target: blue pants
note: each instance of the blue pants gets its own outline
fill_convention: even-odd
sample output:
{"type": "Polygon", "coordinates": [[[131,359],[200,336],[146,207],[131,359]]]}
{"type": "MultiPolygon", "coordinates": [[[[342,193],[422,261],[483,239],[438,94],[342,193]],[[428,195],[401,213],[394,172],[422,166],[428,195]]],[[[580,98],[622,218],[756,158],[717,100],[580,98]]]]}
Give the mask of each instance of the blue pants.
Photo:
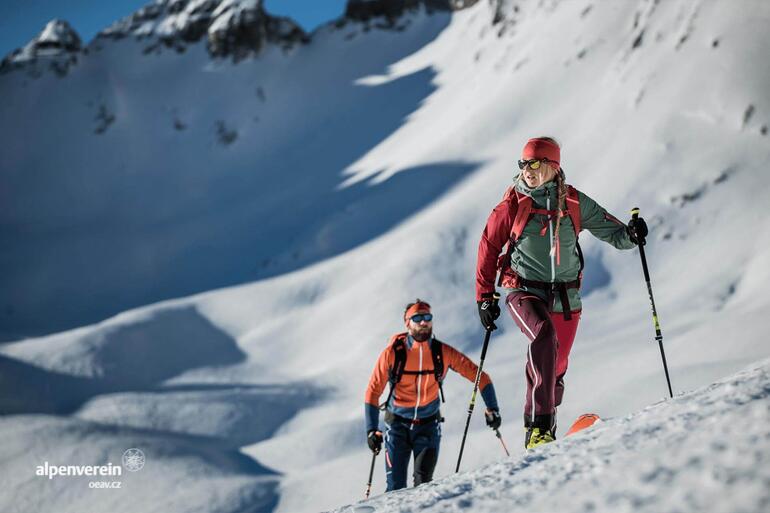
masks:
{"type": "Polygon", "coordinates": [[[405,488],[407,483],[407,472],[410,459],[414,455],[414,486],[431,481],[437,461],[441,435],[440,424],[438,420],[422,425],[412,425],[395,420],[389,425],[384,436],[387,491],[405,488]]]}

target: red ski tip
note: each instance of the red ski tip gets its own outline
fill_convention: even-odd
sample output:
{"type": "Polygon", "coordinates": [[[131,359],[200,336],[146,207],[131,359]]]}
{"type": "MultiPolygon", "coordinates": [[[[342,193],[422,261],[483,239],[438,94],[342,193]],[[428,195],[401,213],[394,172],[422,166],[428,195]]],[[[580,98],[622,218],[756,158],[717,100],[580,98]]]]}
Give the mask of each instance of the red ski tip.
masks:
{"type": "Polygon", "coordinates": [[[565,436],[571,435],[589,427],[593,425],[596,421],[601,420],[597,414],[584,414],[578,417],[567,432],[565,436]]]}

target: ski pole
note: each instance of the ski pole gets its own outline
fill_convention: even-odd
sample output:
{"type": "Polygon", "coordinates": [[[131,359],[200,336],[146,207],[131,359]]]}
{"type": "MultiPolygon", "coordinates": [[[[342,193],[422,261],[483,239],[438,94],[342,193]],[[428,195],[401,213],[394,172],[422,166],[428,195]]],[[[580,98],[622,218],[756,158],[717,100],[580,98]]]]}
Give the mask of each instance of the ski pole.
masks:
{"type": "Polygon", "coordinates": [[[497,437],[500,441],[506,454],[506,456],[510,457],[510,454],[499,430],[500,429],[495,429],[495,433],[497,437]]]}
{"type": "Polygon", "coordinates": [[[372,485],[373,477],[374,470],[377,453],[373,453],[367,486],[365,494],[365,499],[368,499],[370,495],[372,485]]]}
{"type": "MultiPolygon", "coordinates": [[[[644,249],[645,242],[644,238],[637,238],[639,251],[644,275],[647,287],[652,310],[653,321],[656,334],[655,339],[658,341],[669,392],[671,398],[673,398],[673,394],[663,344],[663,337],[659,322],[653,295],[648,267],[644,249]]],[[[638,207],[631,209],[632,219],[638,219],[640,211],[638,207]]]]}
{"type": "MultiPolygon", "coordinates": [[[[455,472],[459,471],[461,461],[468,431],[472,415],[475,405],[476,396],[481,378],[483,366],[488,346],[491,333],[495,327],[487,327],[481,353],[479,364],[476,375],[473,391],[468,409],[468,413],[461,445],[455,472]]],[[[499,299],[500,295],[496,292],[493,297],[496,304],[499,299]]]]}

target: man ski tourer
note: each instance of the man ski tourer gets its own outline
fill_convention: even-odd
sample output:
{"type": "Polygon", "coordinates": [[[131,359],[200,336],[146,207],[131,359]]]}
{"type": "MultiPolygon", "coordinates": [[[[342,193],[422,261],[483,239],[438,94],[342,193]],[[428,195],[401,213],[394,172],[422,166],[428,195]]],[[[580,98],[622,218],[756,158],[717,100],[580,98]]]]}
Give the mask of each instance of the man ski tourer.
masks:
{"type": "Polygon", "coordinates": [[[556,409],[562,402],[568,359],[580,318],[582,306],[579,291],[582,277],[583,259],[578,243],[578,234],[583,229],[619,249],[631,249],[647,235],[647,226],[642,218],[632,219],[628,226],[611,215],[588,196],[566,184],[561,162],[559,145],[553,138],[541,137],[527,141],[518,164],[521,171],[501,201],[490,214],[479,244],[476,277],[476,297],[481,324],[488,329],[495,329],[494,322],[500,315],[500,309],[493,297],[496,285],[509,291],[505,303],[511,316],[529,341],[526,368],[526,395],[524,409],[525,447],[529,449],[554,440],[556,429],[556,409]]]}
{"type": "MultiPolygon", "coordinates": [[[[442,381],[450,368],[470,381],[475,382],[477,365],[459,351],[435,338],[432,331],[433,319],[430,304],[418,299],[406,306],[404,320],[407,331],[393,336],[377,360],[365,393],[365,414],[368,445],[374,454],[379,454],[383,443],[383,435],[379,428],[379,411],[384,408],[386,428],[384,437],[387,492],[406,487],[409,460],[414,456],[414,486],[431,481],[437,461],[441,434],[440,424],[442,420],[439,408],[443,398],[442,381]],[[379,399],[388,383],[391,389],[385,402],[379,406],[379,399]]],[[[482,371],[480,382],[480,390],[486,406],[486,423],[493,429],[499,429],[501,422],[495,391],[489,376],[482,371]]]]}

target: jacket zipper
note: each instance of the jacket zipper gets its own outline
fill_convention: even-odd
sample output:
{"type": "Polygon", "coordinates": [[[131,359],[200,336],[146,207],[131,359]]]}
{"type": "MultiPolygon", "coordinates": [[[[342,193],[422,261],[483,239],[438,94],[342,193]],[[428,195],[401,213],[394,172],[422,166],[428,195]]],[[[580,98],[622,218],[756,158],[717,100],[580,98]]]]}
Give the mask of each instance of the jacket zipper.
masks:
{"type": "Polygon", "coordinates": [[[423,365],[423,345],[424,344],[420,343],[419,348],[419,372],[417,382],[417,397],[414,414],[413,420],[417,420],[418,410],[420,405],[421,393],[421,385],[423,365]]]}

